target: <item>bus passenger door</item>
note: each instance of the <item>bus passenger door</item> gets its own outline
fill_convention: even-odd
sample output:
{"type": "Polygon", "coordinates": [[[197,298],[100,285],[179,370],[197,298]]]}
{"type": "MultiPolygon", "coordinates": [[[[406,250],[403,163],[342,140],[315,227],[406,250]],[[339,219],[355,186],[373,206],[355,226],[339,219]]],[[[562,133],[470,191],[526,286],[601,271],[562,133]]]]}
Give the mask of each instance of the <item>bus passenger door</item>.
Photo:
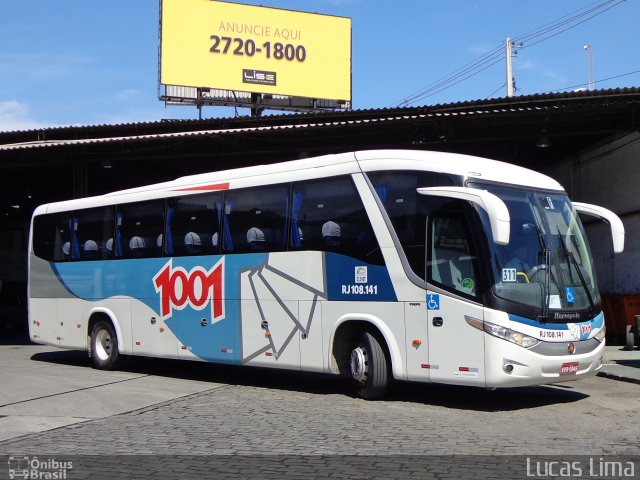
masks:
{"type": "Polygon", "coordinates": [[[479,320],[483,319],[483,307],[475,305],[470,305],[467,301],[428,291],[427,293],[429,353],[429,367],[431,381],[451,384],[470,385],[485,385],[484,356],[484,333],[468,324],[467,317],[479,320]]]}
{"type": "Polygon", "coordinates": [[[429,345],[429,367],[431,380],[436,382],[465,385],[485,385],[484,356],[484,332],[473,326],[468,322],[483,322],[483,305],[478,301],[478,263],[467,218],[462,211],[447,211],[430,217],[427,226],[427,272],[428,284],[438,288],[438,292],[428,288],[426,301],[427,305],[427,322],[429,345]]]}

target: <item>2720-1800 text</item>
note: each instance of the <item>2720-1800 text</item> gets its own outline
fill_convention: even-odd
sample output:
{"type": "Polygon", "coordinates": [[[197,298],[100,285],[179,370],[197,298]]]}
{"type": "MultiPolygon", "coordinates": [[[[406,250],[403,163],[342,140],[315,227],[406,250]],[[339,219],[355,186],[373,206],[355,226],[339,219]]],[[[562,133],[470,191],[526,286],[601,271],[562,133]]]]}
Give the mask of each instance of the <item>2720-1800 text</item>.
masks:
{"type": "Polygon", "coordinates": [[[245,39],[237,37],[232,37],[215,35],[211,35],[212,44],[210,48],[210,52],[216,54],[230,54],[240,56],[247,56],[251,57],[255,55],[264,54],[267,59],[273,58],[277,60],[282,60],[304,62],[307,57],[307,53],[306,48],[302,45],[296,45],[288,43],[284,44],[280,42],[265,42],[259,45],[252,39],[245,39]]]}

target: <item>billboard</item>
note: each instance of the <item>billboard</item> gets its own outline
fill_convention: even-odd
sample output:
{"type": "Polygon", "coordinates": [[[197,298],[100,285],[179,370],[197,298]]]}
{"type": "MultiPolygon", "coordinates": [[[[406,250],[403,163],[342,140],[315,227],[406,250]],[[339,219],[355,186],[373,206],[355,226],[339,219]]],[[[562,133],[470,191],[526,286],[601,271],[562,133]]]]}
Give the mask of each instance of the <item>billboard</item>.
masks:
{"type": "Polygon", "coordinates": [[[349,18],[238,4],[214,0],[161,0],[160,81],[161,85],[226,90],[261,94],[335,100],[348,105],[351,101],[351,19],[349,18]]]}

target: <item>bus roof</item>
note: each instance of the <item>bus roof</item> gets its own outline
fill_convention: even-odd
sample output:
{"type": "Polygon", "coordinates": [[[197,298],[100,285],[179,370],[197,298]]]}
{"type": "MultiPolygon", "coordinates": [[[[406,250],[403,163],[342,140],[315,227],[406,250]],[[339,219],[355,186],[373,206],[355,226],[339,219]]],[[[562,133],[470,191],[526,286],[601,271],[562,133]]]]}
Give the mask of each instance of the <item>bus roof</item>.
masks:
{"type": "Polygon", "coordinates": [[[125,201],[139,201],[156,197],[158,193],[163,192],[163,196],[199,192],[294,181],[352,173],[388,170],[420,170],[452,174],[484,181],[490,181],[549,190],[563,190],[562,186],[550,177],[528,169],[510,164],[478,157],[452,153],[417,150],[366,150],[353,152],[327,155],[272,164],[253,166],[181,177],[170,181],[118,191],[99,196],[59,202],[55,204],[43,205],[37,208],[34,214],[119,203],[125,201]]]}
{"type": "Polygon", "coordinates": [[[489,181],[548,190],[564,190],[562,186],[554,179],[538,172],[508,163],[474,156],[444,152],[407,150],[369,150],[355,152],[356,157],[360,164],[363,171],[396,170],[421,170],[452,174],[470,178],[476,178],[480,181],[489,181]]]}

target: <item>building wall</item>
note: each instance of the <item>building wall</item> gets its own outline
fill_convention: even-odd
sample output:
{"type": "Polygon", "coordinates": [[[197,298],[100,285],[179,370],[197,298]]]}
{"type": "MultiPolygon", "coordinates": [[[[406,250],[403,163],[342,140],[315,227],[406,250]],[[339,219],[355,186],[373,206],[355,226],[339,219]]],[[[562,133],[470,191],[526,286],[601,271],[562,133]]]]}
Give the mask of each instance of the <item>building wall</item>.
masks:
{"type": "Polygon", "coordinates": [[[564,186],[572,200],[600,205],[613,211],[621,217],[626,233],[624,253],[613,255],[611,237],[608,225],[594,218],[582,216],[592,249],[601,292],[607,294],[640,294],[640,196],[640,131],[615,139],[566,159],[543,171],[557,180],[564,186]]]}

